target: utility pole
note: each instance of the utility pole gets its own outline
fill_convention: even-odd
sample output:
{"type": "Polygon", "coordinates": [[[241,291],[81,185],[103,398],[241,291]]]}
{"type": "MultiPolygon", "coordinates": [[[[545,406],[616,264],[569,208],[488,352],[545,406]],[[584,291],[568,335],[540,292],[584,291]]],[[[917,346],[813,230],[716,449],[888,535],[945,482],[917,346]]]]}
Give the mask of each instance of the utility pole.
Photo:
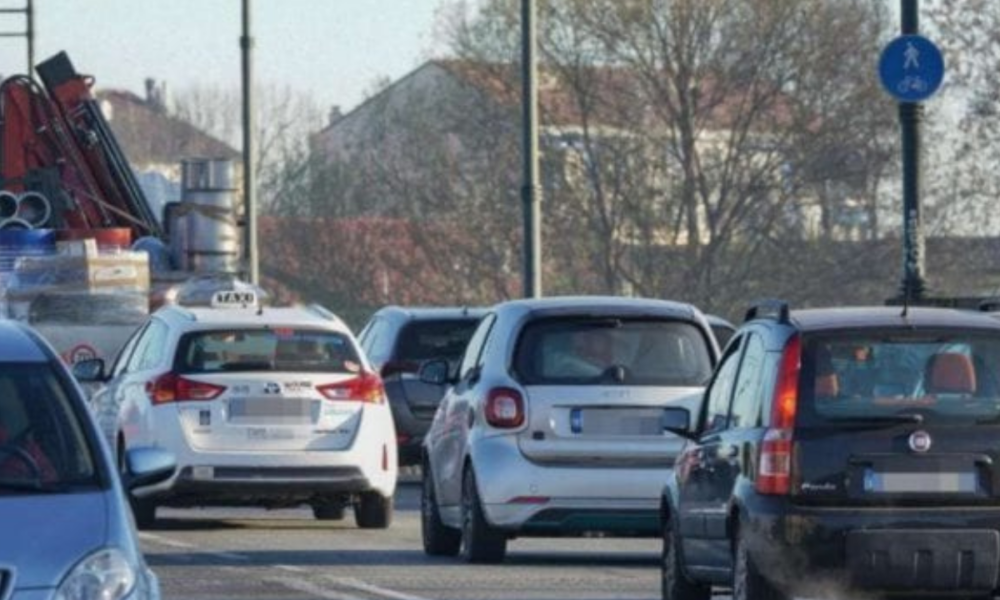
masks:
{"type": "Polygon", "coordinates": [[[526,298],[534,298],[542,296],[541,258],[541,188],[539,184],[538,115],[535,44],[536,36],[534,0],[521,0],[522,54],[522,67],[523,183],[522,192],[524,227],[524,270],[523,293],[526,298]]]}
{"type": "Polygon", "coordinates": [[[24,8],[0,8],[0,14],[24,14],[26,23],[24,32],[0,32],[0,37],[22,37],[26,38],[27,46],[27,69],[24,73],[30,77],[34,68],[34,40],[35,36],[33,0],[26,0],[26,4],[24,8]]]}
{"type": "Polygon", "coordinates": [[[242,35],[240,39],[242,58],[242,73],[243,173],[244,213],[244,236],[243,253],[249,282],[255,285],[259,284],[257,233],[256,176],[255,151],[254,147],[255,115],[253,98],[252,61],[253,38],[251,31],[251,0],[242,0],[242,35]]]}
{"type": "MultiPolygon", "coordinates": [[[[925,291],[924,268],[924,241],[920,211],[920,196],[922,179],[921,166],[921,128],[923,117],[923,105],[918,102],[899,102],[899,117],[901,132],[904,260],[901,288],[901,295],[904,301],[919,301],[923,299],[925,291]]],[[[901,0],[901,35],[919,34],[918,0],[901,0]]]]}

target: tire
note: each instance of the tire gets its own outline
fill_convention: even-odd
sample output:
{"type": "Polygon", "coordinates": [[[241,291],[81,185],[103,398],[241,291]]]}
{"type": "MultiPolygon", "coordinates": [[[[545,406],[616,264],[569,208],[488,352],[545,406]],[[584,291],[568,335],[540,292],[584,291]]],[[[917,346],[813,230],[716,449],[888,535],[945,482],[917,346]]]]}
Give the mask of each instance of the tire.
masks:
{"type": "Polygon", "coordinates": [[[711,586],[692,582],[683,571],[681,563],[680,546],[678,535],[670,518],[664,518],[662,528],[663,549],[661,556],[661,600],[709,600],[711,596],[711,586]]]}
{"type": "Polygon", "coordinates": [[[464,560],[469,563],[490,564],[502,562],[506,553],[507,539],[506,535],[490,526],[484,516],[474,473],[471,468],[467,467],[463,478],[461,550],[464,560]]]}
{"type": "Polygon", "coordinates": [[[147,499],[131,497],[130,502],[137,529],[142,530],[146,530],[153,529],[156,524],[156,515],[157,505],[151,499],[147,499]]]}
{"type": "MultiPolygon", "coordinates": [[[[147,498],[138,498],[132,495],[131,491],[126,490],[130,506],[135,522],[137,530],[146,530],[154,528],[156,521],[157,504],[151,499],[147,498]]],[[[119,472],[123,479],[127,476],[128,472],[127,463],[127,452],[123,440],[119,440],[117,447],[117,457],[119,472]]]]}
{"type": "Polygon", "coordinates": [[[787,600],[787,596],[780,591],[773,585],[759,572],[750,555],[745,537],[741,531],[737,540],[734,559],[733,579],[731,596],[733,600],[787,600]]]}
{"type": "Polygon", "coordinates": [[[346,508],[343,504],[335,502],[324,502],[311,505],[314,516],[317,520],[332,521],[337,521],[345,519],[346,508]]]}
{"type": "Polygon", "coordinates": [[[461,531],[446,526],[441,520],[434,490],[433,481],[429,467],[425,464],[422,470],[421,514],[421,529],[424,551],[428,556],[457,556],[461,548],[462,537],[461,531]]]}
{"type": "Polygon", "coordinates": [[[355,519],[357,526],[362,529],[387,529],[391,524],[393,512],[393,498],[383,496],[377,492],[363,492],[359,497],[354,507],[355,519]]]}

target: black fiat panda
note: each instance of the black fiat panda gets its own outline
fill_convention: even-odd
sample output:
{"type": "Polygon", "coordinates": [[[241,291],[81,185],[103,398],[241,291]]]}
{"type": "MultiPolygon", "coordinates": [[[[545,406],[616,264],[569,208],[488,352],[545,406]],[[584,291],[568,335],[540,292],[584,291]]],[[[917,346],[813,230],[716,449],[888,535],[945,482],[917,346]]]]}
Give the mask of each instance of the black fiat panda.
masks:
{"type": "Polygon", "coordinates": [[[796,595],[814,597],[857,591],[886,595],[990,597],[997,591],[1000,568],[1000,320],[985,313],[941,308],[867,307],[790,310],[786,303],[772,302],[751,308],[717,366],[696,414],[681,408],[665,408],[664,427],[689,439],[661,496],[662,560],[662,597],[671,600],[708,600],[713,587],[728,587],[735,600],[772,600],[796,595]]]}

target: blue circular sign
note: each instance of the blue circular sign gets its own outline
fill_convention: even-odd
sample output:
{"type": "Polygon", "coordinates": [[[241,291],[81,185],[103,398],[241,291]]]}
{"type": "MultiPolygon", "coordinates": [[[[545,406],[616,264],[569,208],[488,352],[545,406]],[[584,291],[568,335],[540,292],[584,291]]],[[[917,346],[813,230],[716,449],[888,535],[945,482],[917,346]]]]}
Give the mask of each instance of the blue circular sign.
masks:
{"type": "Polygon", "coordinates": [[[884,49],[879,60],[879,74],[882,85],[887,92],[901,102],[915,103],[925,100],[934,94],[941,85],[944,75],[944,62],[942,54],[936,45],[928,39],[919,35],[904,35],[894,39],[884,49]]]}

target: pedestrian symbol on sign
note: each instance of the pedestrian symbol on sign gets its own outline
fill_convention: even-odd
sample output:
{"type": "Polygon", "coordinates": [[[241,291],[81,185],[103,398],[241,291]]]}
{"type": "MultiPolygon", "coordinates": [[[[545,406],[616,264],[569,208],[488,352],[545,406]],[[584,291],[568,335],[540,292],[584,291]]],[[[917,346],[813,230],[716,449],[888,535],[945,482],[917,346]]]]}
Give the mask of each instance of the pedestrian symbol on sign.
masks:
{"type": "Polygon", "coordinates": [[[912,42],[907,42],[907,47],[904,53],[905,59],[904,69],[910,69],[915,68],[920,69],[919,59],[920,51],[914,46],[912,42]]]}

